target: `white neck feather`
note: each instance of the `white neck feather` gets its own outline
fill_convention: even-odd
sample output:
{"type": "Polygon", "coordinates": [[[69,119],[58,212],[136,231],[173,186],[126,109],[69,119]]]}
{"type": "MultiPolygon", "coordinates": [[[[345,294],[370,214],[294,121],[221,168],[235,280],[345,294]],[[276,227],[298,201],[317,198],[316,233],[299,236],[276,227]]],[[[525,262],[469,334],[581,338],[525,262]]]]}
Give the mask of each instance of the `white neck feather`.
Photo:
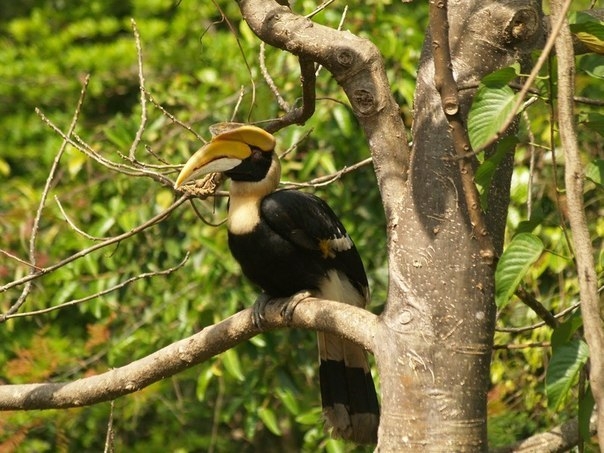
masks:
{"type": "Polygon", "coordinates": [[[237,181],[232,181],[230,191],[230,198],[227,224],[229,232],[236,234],[243,234],[251,232],[256,225],[260,222],[260,203],[263,198],[274,191],[278,186],[280,178],[280,164],[276,155],[274,155],[271,165],[265,178],[260,181],[255,182],[237,181]]]}

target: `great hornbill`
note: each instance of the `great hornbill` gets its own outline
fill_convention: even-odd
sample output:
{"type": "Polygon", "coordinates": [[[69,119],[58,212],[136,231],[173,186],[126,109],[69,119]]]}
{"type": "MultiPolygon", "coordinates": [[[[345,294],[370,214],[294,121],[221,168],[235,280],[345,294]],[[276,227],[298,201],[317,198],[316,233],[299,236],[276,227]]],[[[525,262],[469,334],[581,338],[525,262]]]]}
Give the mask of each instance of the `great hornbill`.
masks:
{"type": "MultiPolygon", "coordinates": [[[[176,187],[207,173],[222,172],[232,180],[228,213],[228,242],[232,254],[239,263],[244,274],[264,291],[267,298],[290,297],[302,291],[308,291],[316,297],[365,307],[369,299],[368,282],[362,262],[353,242],[335,214],[324,201],[313,195],[294,190],[276,191],[280,178],[280,162],[274,150],[276,142],[274,136],[260,128],[249,125],[240,125],[215,136],[189,159],[177,178],[176,187]]],[[[319,376],[324,417],[332,435],[360,443],[376,443],[379,418],[379,406],[365,351],[357,345],[332,334],[318,333],[320,364],[319,376]]]]}

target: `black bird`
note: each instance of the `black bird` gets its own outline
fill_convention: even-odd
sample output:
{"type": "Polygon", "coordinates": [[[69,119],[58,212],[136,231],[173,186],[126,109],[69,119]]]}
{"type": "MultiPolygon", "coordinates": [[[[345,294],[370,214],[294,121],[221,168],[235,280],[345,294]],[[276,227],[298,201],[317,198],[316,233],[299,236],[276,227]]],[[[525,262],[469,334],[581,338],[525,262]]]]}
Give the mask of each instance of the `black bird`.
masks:
{"type": "MultiPolygon", "coordinates": [[[[222,172],[232,180],[227,224],[229,248],[247,277],[264,291],[266,298],[290,297],[302,291],[308,291],[316,297],[364,307],[369,300],[368,282],[360,256],[341,222],[325,202],[316,196],[294,190],[276,191],[280,178],[280,162],[274,150],[276,142],[274,136],[256,126],[237,124],[234,128],[216,135],[187,161],[176,181],[176,187],[207,173],[222,172]]],[[[320,364],[320,382],[323,411],[327,426],[333,436],[361,443],[376,443],[379,418],[379,405],[365,350],[357,345],[332,334],[318,333],[320,364]]]]}

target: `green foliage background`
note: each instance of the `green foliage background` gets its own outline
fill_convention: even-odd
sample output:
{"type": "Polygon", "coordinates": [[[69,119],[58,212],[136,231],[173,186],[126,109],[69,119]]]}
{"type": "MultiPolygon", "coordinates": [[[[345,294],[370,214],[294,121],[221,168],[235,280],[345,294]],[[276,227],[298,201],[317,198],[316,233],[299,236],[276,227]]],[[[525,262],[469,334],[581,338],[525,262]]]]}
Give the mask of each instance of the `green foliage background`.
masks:
{"type": "MultiPolygon", "coordinates": [[[[74,5],[56,1],[2,2],[0,13],[0,248],[27,260],[32,225],[44,184],[62,140],[34,113],[36,107],[62,129],[67,130],[86,74],[92,75],[76,132],[103,155],[117,161],[129,149],[140,121],[137,57],[130,20],[135,18],[142,40],[146,88],[160,105],[207,138],[210,124],[227,120],[260,121],[282,114],[258,67],[259,42],[241,20],[235,2],[218,2],[230,24],[212,2],[152,0],[91,0],[74,5]]],[[[206,225],[186,205],[162,223],[111,248],[98,251],[36,281],[22,312],[41,309],[99,292],[140,273],[174,267],[190,252],[186,266],[171,275],[142,279],[108,295],[49,314],[11,319],[0,327],[0,379],[1,383],[62,382],[119,367],[222,319],[253,302],[257,291],[240,277],[239,269],[227,251],[225,228],[206,225]]],[[[355,447],[330,439],[321,429],[314,334],[305,331],[289,330],[262,335],[197,367],[115,401],[113,411],[116,451],[352,451],[355,447]]],[[[174,199],[173,191],[154,181],[113,173],[68,147],[44,210],[36,247],[37,265],[45,267],[95,243],[69,227],[54,197],[58,199],[71,220],[92,236],[103,237],[124,233],[165,209],[174,199]]],[[[529,150],[521,146],[514,181],[508,235],[529,230],[540,236],[547,250],[525,283],[555,313],[577,302],[577,284],[556,205],[550,153],[539,149],[537,169],[533,176],[531,217],[527,211],[529,150]]],[[[490,440],[498,446],[560,423],[576,414],[577,398],[570,396],[560,410],[548,409],[543,387],[549,348],[497,349],[492,376],[490,440]]],[[[281,150],[299,144],[285,159],[284,180],[301,181],[332,173],[369,156],[365,141],[336,83],[322,70],[317,83],[319,98],[316,115],[303,127],[291,127],[278,133],[281,150]]],[[[415,72],[427,19],[426,5],[373,0],[349,8],[344,27],[373,40],[386,56],[389,77],[406,123],[410,124],[415,72]]],[[[103,451],[111,407],[109,403],[61,411],[0,413],[0,451],[103,451]]],[[[383,214],[371,167],[365,167],[317,191],[338,211],[363,256],[373,293],[372,311],[379,312],[386,296],[387,272],[383,214]]],[[[197,139],[149,104],[149,124],[142,142],[168,163],[180,164],[201,145],[197,139]]],[[[297,61],[289,55],[268,47],[266,64],[283,96],[293,105],[300,96],[297,61]]],[[[522,138],[549,146],[547,104],[540,102],[524,126],[522,138]]],[[[589,183],[586,194],[593,235],[600,249],[604,228],[601,185],[589,183]]],[[[512,301],[501,314],[499,326],[523,326],[539,321],[520,301],[512,301]]],[[[498,345],[548,342],[551,329],[539,328],[521,334],[498,332],[498,345]]],[[[0,253],[0,276],[3,284],[27,274],[28,267],[0,253]]],[[[602,136],[582,129],[581,138],[587,162],[603,149],[602,136]]],[[[217,223],[225,218],[225,201],[196,203],[208,222],[217,223]]],[[[318,14],[314,20],[336,28],[344,10],[337,3],[318,14]]],[[[581,94],[602,99],[603,87],[586,74],[579,79],[581,94]]],[[[21,287],[2,293],[0,307],[4,313],[19,296],[21,287]]],[[[296,11],[311,13],[316,2],[296,2],[296,11]]],[[[160,163],[141,146],[136,155],[147,162],[160,163]]]]}

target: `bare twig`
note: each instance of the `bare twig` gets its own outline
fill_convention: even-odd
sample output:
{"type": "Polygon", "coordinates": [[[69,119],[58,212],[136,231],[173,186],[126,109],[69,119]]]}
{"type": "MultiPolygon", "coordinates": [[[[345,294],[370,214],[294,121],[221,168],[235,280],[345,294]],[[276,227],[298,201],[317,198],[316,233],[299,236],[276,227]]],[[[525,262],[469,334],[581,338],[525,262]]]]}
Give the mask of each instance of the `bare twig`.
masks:
{"type": "Polygon", "coordinates": [[[534,348],[547,348],[551,347],[551,342],[547,341],[542,342],[535,342],[527,343],[513,344],[515,343],[509,344],[497,344],[493,345],[493,350],[514,350],[534,348]]]}
{"type": "Polygon", "coordinates": [[[55,200],[65,220],[73,230],[74,230],[79,234],[88,239],[94,241],[102,241],[106,239],[106,238],[99,237],[93,236],[89,234],[81,229],[69,218],[57,196],[55,194],[55,200]]]}
{"type": "Polygon", "coordinates": [[[263,40],[260,45],[259,63],[261,72],[270,90],[273,94],[282,110],[286,111],[286,112],[290,110],[290,106],[281,95],[278,88],[275,83],[270,74],[266,66],[265,53],[266,44],[263,40]]]}
{"type": "Polygon", "coordinates": [[[0,253],[1,253],[6,256],[13,260],[14,260],[24,265],[32,268],[37,270],[41,269],[41,268],[17,256],[5,250],[1,249],[0,248],[0,253]]]}
{"type": "Polygon", "coordinates": [[[235,39],[236,42],[239,49],[240,54],[249,74],[249,78],[252,89],[252,98],[250,104],[250,109],[248,115],[248,122],[250,118],[253,108],[255,104],[256,96],[256,88],[255,83],[253,79],[253,73],[250,65],[245,54],[243,47],[239,39],[235,28],[222,9],[216,1],[217,0],[212,0],[212,2],[221,15],[235,39]]]}
{"type": "MultiPolygon", "coordinates": [[[[33,223],[31,233],[29,244],[29,257],[30,269],[29,276],[35,275],[40,272],[36,265],[36,242],[42,213],[50,190],[55,179],[60,160],[66,148],[68,142],[65,137],[55,157],[47,178],[33,223]]],[[[73,132],[76,126],[86,93],[90,77],[88,74],[83,83],[79,98],[66,137],[69,137],[73,132]]],[[[30,279],[25,284],[19,297],[15,303],[7,310],[7,315],[16,313],[25,302],[31,290],[32,284],[30,279]]],[[[0,315],[0,323],[4,320],[0,315]]]]}
{"type": "Polygon", "coordinates": [[[581,308],[585,338],[589,346],[591,367],[589,381],[596,405],[598,438],[600,445],[604,446],[604,322],[604,305],[598,298],[597,277],[591,240],[584,208],[583,193],[585,177],[577,140],[575,115],[573,100],[575,67],[572,37],[566,16],[566,3],[571,3],[567,0],[563,5],[561,0],[551,1],[552,13],[557,20],[562,23],[555,43],[558,63],[558,115],[560,139],[565,153],[565,185],[568,203],[567,209],[572,235],[581,302],[581,308]]]}
{"type": "Polygon", "coordinates": [[[346,166],[334,173],[315,178],[307,182],[300,183],[283,181],[284,188],[295,187],[320,187],[328,185],[338,180],[343,176],[365,166],[372,164],[373,159],[370,157],[350,166],[346,166]]]}
{"type": "Polygon", "coordinates": [[[518,287],[515,293],[517,297],[537,314],[547,325],[553,329],[557,328],[559,324],[556,319],[543,305],[543,304],[539,301],[523,287],[518,287]]]}
{"type": "Polygon", "coordinates": [[[195,136],[197,140],[205,144],[207,140],[188,125],[182,122],[172,114],[165,109],[161,104],[159,104],[149,92],[145,90],[146,95],[151,103],[162,112],[162,114],[168,118],[174,123],[180,126],[195,136]]]}
{"type": "Polygon", "coordinates": [[[139,83],[141,113],[139,126],[134,139],[131,145],[128,155],[129,161],[136,162],[135,152],[140,143],[147,124],[147,110],[146,101],[145,82],[143,68],[143,60],[142,47],[140,37],[135,20],[131,18],[131,24],[134,36],[137,54],[137,60],[139,83]]]}
{"type": "Polygon", "coordinates": [[[235,119],[239,110],[239,108],[244,98],[245,94],[245,88],[246,87],[242,86],[240,88],[238,97],[231,116],[230,122],[233,122],[235,119]]]}
{"type": "Polygon", "coordinates": [[[307,18],[311,18],[315,16],[317,14],[325,9],[335,1],[336,0],[326,0],[318,6],[310,13],[305,16],[307,18]]]}
{"type": "Polygon", "coordinates": [[[314,70],[314,60],[300,55],[299,60],[301,73],[302,95],[302,106],[290,110],[281,118],[270,121],[264,126],[267,131],[273,133],[283,128],[292,124],[304,124],[313,114],[315,110],[316,98],[315,86],[316,82],[316,78],[314,70]]]}
{"type": "MultiPolygon", "coordinates": [[[[340,18],[340,21],[336,29],[339,31],[342,29],[347,13],[348,9],[348,5],[345,5],[342,14],[340,18]]],[[[330,4],[331,4],[333,0],[332,1],[328,1],[319,6],[315,11],[306,17],[311,17],[319,11],[319,8],[321,8],[321,10],[325,8],[330,4]]],[[[317,78],[323,66],[318,64],[315,73],[315,75],[317,78]]]]}
{"type": "MultiPolygon", "coordinates": [[[[529,161],[529,176],[527,192],[527,214],[529,221],[532,217],[533,195],[533,179],[535,172],[536,146],[534,145],[535,139],[534,135],[530,127],[527,127],[527,133],[529,140],[528,144],[530,156],[529,161]]],[[[526,111],[521,114],[525,120],[527,124],[530,124],[528,115],[526,111]]]]}
{"type": "Polygon", "coordinates": [[[105,441],[104,453],[114,453],[114,441],[115,435],[113,426],[114,416],[114,403],[113,399],[110,403],[110,410],[107,427],[107,431],[105,441]]]}
{"type": "MultiPolygon", "coordinates": [[[[538,328],[547,325],[544,321],[528,326],[518,327],[497,327],[496,331],[500,332],[509,333],[521,333],[537,329],[538,328]]],[[[580,303],[577,303],[563,310],[559,313],[552,316],[557,320],[565,316],[580,307],[580,303]]]]}
{"type": "MultiPolygon", "coordinates": [[[[24,284],[56,270],[82,257],[95,251],[119,242],[133,236],[146,229],[160,222],[170,215],[174,210],[189,198],[186,196],[182,196],[166,209],[149,220],[127,232],[111,238],[80,251],[50,266],[40,269],[33,273],[4,285],[0,287],[0,293],[4,292],[10,289],[24,284]]],[[[14,311],[6,314],[0,315],[0,323],[4,322],[7,315],[14,313],[14,311]]]]}
{"type": "MultiPolygon", "coordinates": [[[[178,341],[151,354],[122,367],[112,369],[102,374],[64,383],[50,383],[0,386],[0,410],[25,410],[76,407],[91,405],[132,393],[204,361],[258,334],[262,331],[253,325],[252,309],[248,308],[183,340],[178,341]]],[[[265,314],[267,330],[289,326],[323,331],[337,334],[370,350],[374,349],[374,339],[371,333],[378,321],[377,316],[363,309],[342,303],[308,297],[297,304],[291,321],[288,325],[281,315],[282,308],[291,299],[279,299],[268,305],[265,314]]]]}
{"type": "Polygon", "coordinates": [[[43,314],[73,306],[98,298],[122,288],[133,282],[141,279],[164,275],[168,275],[184,266],[190,255],[187,253],[184,259],[177,265],[167,269],[159,271],[155,271],[143,273],[137,275],[129,278],[109,288],[87,296],[62,303],[58,305],[34,311],[19,313],[15,313],[10,315],[6,315],[4,319],[33,316],[43,314]]]}

